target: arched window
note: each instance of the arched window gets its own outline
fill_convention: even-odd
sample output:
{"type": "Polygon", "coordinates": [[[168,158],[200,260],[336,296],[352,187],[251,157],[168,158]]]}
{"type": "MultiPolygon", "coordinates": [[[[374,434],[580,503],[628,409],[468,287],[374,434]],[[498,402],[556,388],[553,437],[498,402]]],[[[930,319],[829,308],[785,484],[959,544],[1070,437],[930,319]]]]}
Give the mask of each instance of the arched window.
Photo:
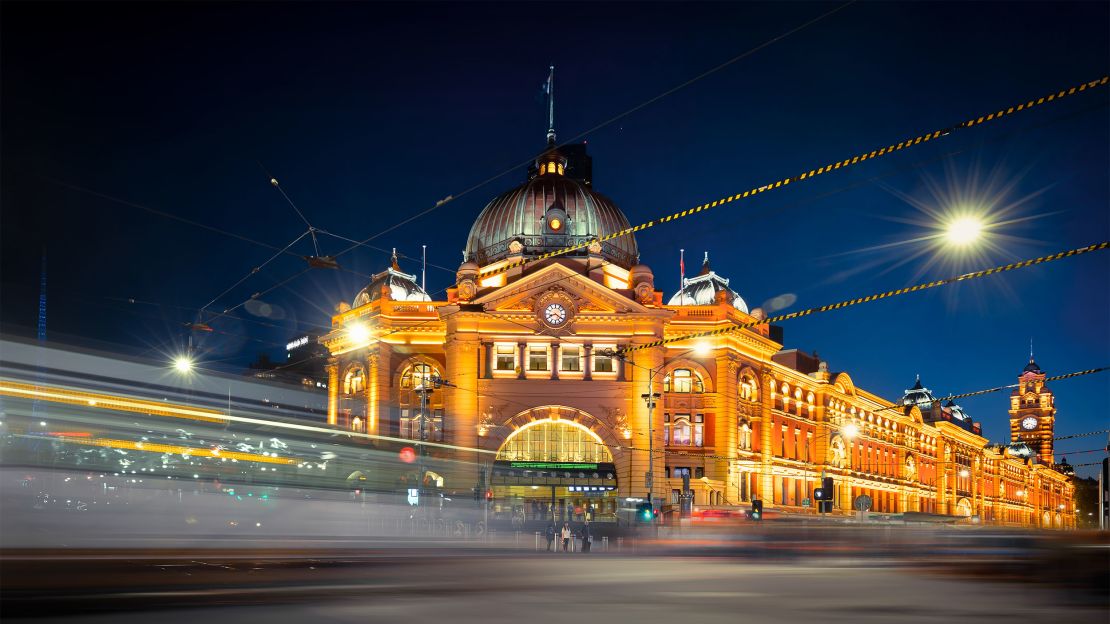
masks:
{"type": "Polygon", "coordinates": [[[700,447],[704,446],[704,414],[665,414],[664,431],[665,443],[674,446],[689,446],[700,447]]]}
{"type": "Polygon", "coordinates": [[[567,462],[613,463],[612,454],[597,434],[577,422],[562,420],[539,420],[527,424],[511,434],[501,446],[496,456],[496,460],[519,461],[567,462]]]}
{"type": "Polygon", "coordinates": [[[738,431],[738,448],[742,450],[751,450],[752,432],[750,424],[746,421],[742,421],[739,426],[738,431]]]}
{"type": "Polygon", "coordinates": [[[704,385],[701,377],[697,373],[687,369],[676,369],[670,374],[664,377],[664,392],[685,393],[704,393],[704,385]]]}
{"type": "Polygon", "coordinates": [[[744,401],[751,402],[755,402],[759,400],[758,391],[755,380],[750,377],[745,376],[740,378],[739,387],[739,398],[744,401]]]}
{"type": "Polygon", "coordinates": [[[361,367],[356,366],[349,369],[344,378],[343,385],[343,393],[347,395],[352,395],[357,394],[365,390],[366,386],[366,379],[364,371],[361,367]]]}
{"type": "Polygon", "coordinates": [[[364,432],[363,421],[356,415],[351,421],[350,426],[352,431],[360,432],[364,432]]]}
{"type": "Polygon", "coordinates": [[[440,378],[440,372],[431,365],[418,361],[410,364],[404,369],[400,378],[398,396],[400,412],[400,437],[412,439],[424,439],[430,441],[443,441],[443,395],[442,390],[435,388],[434,380],[440,378]]]}

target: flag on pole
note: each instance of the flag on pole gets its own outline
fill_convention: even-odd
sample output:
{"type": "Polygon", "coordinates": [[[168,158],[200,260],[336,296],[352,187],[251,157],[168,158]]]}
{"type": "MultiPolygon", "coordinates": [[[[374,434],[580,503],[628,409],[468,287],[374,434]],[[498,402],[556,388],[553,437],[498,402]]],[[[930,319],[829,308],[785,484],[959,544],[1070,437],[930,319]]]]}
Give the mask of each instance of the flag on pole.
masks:
{"type": "Polygon", "coordinates": [[[552,65],[549,72],[549,75],[544,83],[541,88],[543,95],[549,95],[552,93],[553,79],[553,73],[554,69],[552,65]]]}
{"type": "Polygon", "coordinates": [[[684,261],[684,249],[680,249],[680,305],[684,305],[684,291],[685,281],[684,276],[685,272],[684,261]]]}

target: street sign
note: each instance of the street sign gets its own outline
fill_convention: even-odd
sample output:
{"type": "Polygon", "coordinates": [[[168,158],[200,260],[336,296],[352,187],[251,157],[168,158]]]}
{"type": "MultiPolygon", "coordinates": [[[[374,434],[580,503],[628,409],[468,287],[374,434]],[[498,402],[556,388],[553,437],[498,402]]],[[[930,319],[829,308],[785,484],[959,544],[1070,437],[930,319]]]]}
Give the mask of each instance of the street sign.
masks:
{"type": "Polygon", "coordinates": [[[860,511],[868,511],[872,506],[872,500],[870,496],[866,495],[860,495],[855,498],[853,502],[853,509],[860,511]]]}
{"type": "Polygon", "coordinates": [[[645,486],[648,491],[651,491],[653,488],[653,474],[650,472],[645,472],[645,486]]]}
{"type": "Polygon", "coordinates": [[[812,506],[811,505],[811,500],[808,498],[804,498],[802,501],[802,506],[807,508],[812,506]]]}

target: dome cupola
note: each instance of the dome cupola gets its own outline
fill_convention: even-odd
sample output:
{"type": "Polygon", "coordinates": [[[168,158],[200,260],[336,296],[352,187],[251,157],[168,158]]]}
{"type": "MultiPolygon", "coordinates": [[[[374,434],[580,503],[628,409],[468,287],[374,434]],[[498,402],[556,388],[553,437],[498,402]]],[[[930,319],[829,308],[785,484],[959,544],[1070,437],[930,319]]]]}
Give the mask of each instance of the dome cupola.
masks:
{"type": "Polygon", "coordinates": [[[390,266],[384,271],[378,273],[373,276],[369,285],[362,289],[356,296],[353,302],[355,308],[384,298],[395,301],[430,301],[431,299],[416,281],[416,276],[404,273],[399,268],[397,252],[393,249],[390,266]]]}
{"type": "MultiPolygon", "coordinates": [[[[564,254],[568,257],[586,257],[589,252],[585,246],[596,239],[630,228],[629,220],[610,199],[593,190],[589,182],[569,173],[568,159],[555,147],[547,150],[538,158],[527,182],[496,197],[480,213],[469,234],[465,251],[466,259],[484,266],[510,256],[510,243],[517,241],[521,244],[523,256],[527,258],[573,246],[583,245],[581,249],[564,254]]],[[[635,264],[638,254],[634,235],[629,234],[599,243],[603,259],[627,269],[635,264]]]]}
{"type": "Polygon", "coordinates": [[[687,305],[713,305],[723,298],[735,308],[745,313],[749,313],[749,309],[741,296],[729,287],[729,279],[719,276],[711,269],[708,258],[708,252],[705,253],[703,264],[698,275],[692,278],[684,278],[682,288],[670,298],[668,305],[678,306],[687,305]]]}

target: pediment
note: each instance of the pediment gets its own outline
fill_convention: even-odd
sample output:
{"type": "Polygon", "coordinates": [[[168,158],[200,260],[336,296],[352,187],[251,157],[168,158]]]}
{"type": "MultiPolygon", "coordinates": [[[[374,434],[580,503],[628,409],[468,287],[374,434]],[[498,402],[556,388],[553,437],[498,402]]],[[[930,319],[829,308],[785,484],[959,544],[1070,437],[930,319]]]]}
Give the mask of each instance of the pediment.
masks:
{"type": "Polygon", "coordinates": [[[476,299],[474,303],[483,305],[487,311],[533,311],[539,299],[556,292],[572,300],[580,313],[625,314],[650,313],[650,309],[562,265],[554,264],[476,299]]]}

